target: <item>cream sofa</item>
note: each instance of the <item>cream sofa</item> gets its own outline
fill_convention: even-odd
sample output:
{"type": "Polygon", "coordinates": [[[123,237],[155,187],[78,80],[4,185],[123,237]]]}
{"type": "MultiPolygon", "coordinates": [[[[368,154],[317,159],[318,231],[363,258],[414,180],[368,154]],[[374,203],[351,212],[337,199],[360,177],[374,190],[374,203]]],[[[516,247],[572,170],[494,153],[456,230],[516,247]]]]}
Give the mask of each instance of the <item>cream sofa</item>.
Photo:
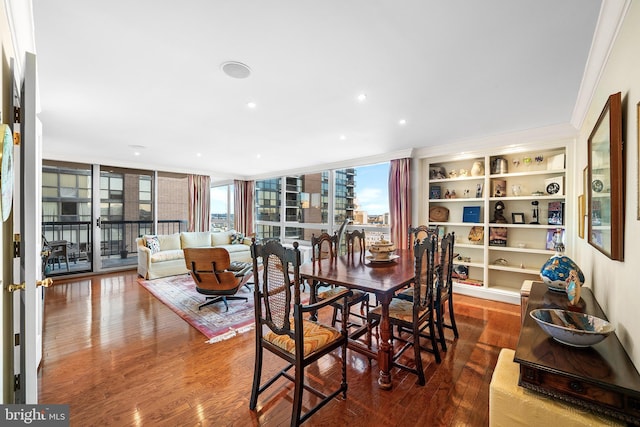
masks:
{"type": "Polygon", "coordinates": [[[138,258],[138,275],[146,279],[152,279],[169,276],[188,273],[184,259],[183,248],[188,247],[222,247],[229,252],[231,261],[251,262],[250,246],[251,242],[250,238],[244,238],[241,243],[232,244],[232,237],[235,231],[221,232],[185,232],[166,235],[157,235],[160,250],[152,254],[151,250],[147,245],[147,236],[136,239],[138,258]]]}

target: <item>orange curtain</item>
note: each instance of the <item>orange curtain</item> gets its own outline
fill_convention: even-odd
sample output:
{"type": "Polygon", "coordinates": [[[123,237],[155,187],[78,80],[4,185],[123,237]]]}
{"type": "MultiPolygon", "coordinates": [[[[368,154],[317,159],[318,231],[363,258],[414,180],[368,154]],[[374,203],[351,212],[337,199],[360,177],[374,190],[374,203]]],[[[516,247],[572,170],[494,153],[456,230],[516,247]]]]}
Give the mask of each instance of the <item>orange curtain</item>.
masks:
{"type": "Polygon", "coordinates": [[[254,234],[254,223],[253,219],[254,215],[254,181],[246,181],[234,180],[234,227],[236,231],[241,232],[246,236],[250,236],[254,234]]]}
{"type": "Polygon", "coordinates": [[[210,231],[210,176],[194,175],[188,175],[189,199],[189,208],[188,212],[189,216],[188,231],[210,231]]]}
{"type": "Polygon", "coordinates": [[[408,230],[411,220],[412,203],[411,194],[411,158],[393,159],[390,163],[389,180],[390,230],[390,240],[395,243],[397,248],[406,248],[408,245],[408,230]]]}

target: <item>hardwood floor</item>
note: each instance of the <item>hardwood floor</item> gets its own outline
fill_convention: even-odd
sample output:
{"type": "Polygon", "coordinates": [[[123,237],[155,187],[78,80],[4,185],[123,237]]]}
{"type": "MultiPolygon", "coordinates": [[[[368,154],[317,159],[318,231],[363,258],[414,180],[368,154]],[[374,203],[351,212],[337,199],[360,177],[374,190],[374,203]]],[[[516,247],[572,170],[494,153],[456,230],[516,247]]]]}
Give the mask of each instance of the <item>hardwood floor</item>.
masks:
{"type": "MultiPolygon", "coordinates": [[[[254,361],[254,334],[250,332],[216,344],[206,344],[204,336],[184,321],[137,283],[135,271],[57,283],[45,292],[44,355],[39,374],[39,403],[70,404],[71,426],[134,426],[169,425],[280,426],[289,424],[292,385],[283,379],[260,397],[257,412],[250,411],[249,407],[254,361]]],[[[448,349],[441,364],[436,364],[431,354],[424,354],[427,385],[417,386],[415,375],[393,369],[393,391],[383,391],[378,388],[376,362],[370,365],[364,356],[348,350],[348,391],[346,399],[336,398],[312,417],[305,425],[394,426],[488,426],[488,400],[490,379],[501,347],[515,348],[520,327],[519,306],[455,295],[456,319],[461,337],[454,342],[448,330],[448,349]]],[[[316,380],[331,386],[340,379],[337,359],[326,357],[306,371],[316,380]]],[[[268,354],[265,360],[265,378],[281,366],[280,360],[268,354]]],[[[305,399],[315,399],[306,392],[305,399]]]]}

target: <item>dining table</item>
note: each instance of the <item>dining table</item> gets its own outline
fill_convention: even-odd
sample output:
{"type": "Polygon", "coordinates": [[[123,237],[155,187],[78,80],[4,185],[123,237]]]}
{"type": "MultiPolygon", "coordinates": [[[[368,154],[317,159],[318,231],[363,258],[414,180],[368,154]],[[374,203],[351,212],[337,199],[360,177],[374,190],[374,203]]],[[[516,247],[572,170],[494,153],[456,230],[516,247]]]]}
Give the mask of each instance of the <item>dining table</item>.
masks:
{"type": "Polygon", "coordinates": [[[314,262],[305,263],[300,266],[300,277],[308,282],[310,286],[310,303],[316,303],[316,287],[321,284],[325,284],[343,286],[349,289],[355,289],[374,294],[381,307],[381,315],[379,327],[380,339],[377,350],[373,350],[356,339],[365,332],[366,326],[361,327],[356,333],[350,334],[349,348],[357,351],[377,360],[379,371],[378,385],[381,389],[388,390],[392,388],[391,373],[393,354],[393,347],[391,343],[392,332],[389,314],[389,305],[396,292],[410,284],[415,278],[415,263],[412,250],[406,249],[398,249],[395,253],[396,257],[387,261],[377,261],[367,257],[363,259],[357,256],[345,255],[314,262]]]}

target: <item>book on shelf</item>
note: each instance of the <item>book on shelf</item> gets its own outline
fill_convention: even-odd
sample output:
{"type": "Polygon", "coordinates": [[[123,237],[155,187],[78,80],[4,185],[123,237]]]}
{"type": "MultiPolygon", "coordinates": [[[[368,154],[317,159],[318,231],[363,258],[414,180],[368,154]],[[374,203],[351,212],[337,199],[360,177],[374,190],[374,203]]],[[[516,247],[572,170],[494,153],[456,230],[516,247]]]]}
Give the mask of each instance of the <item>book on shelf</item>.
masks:
{"type": "Polygon", "coordinates": [[[480,222],[480,206],[467,206],[463,207],[463,222],[478,223],[480,222]]]}
{"type": "Polygon", "coordinates": [[[507,247],[507,233],[508,229],[505,227],[490,227],[489,246],[498,246],[507,247]]]}
{"type": "Polygon", "coordinates": [[[548,207],[548,225],[564,225],[564,202],[554,201],[553,202],[549,202],[548,207]]]}
{"type": "Polygon", "coordinates": [[[482,287],[483,286],[483,282],[484,281],[476,279],[467,278],[463,279],[455,279],[455,283],[476,286],[482,287]]]}
{"type": "Polygon", "coordinates": [[[441,197],[441,187],[439,186],[431,186],[430,189],[429,199],[440,199],[441,197]]]}

